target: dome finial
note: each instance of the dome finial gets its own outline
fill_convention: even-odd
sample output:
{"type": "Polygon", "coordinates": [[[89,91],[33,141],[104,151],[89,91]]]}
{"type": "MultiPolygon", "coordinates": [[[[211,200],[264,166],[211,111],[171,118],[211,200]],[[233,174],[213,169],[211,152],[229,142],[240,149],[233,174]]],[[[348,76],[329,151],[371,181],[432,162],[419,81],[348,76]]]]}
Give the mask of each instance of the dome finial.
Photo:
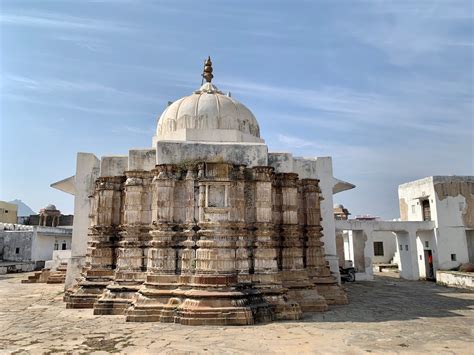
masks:
{"type": "Polygon", "coordinates": [[[213,76],[212,71],[213,73],[212,62],[210,57],[209,55],[206,61],[205,60],[204,68],[202,76],[206,81],[206,82],[210,83],[212,80],[213,76]]]}

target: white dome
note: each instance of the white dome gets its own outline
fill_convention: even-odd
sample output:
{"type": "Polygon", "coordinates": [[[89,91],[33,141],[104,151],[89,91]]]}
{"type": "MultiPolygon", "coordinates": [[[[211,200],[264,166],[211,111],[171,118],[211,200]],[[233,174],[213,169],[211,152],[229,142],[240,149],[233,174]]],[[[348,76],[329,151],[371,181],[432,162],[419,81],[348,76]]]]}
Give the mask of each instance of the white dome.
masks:
{"type": "Polygon", "coordinates": [[[154,141],[170,140],[175,141],[227,142],[241,142],[264,143],[260,136],[260,130],[257,120],[249,109],[239,102],[221,92],[211,83],[207,82],[191,95],[180,99],[172,103],[163,113],[159,119],[154,141]]]}

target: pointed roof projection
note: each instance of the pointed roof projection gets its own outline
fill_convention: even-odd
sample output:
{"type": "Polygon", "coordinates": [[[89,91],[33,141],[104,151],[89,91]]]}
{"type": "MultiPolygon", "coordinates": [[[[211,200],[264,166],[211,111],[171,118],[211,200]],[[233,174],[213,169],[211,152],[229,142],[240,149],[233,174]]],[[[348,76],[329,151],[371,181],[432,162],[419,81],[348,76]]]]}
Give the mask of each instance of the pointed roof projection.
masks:
{"type": "Polygon", "coordinates": [[[75,175],[72,176],[64,179],[57,182],[51,184],[50,187],[54,188],[61,191],[68,193],[72,195],[75,195],[75,175]]]}
{"type": "Polygon", "coordinates": [[[334,183],[333,188],[333,194],[352,189],[356,187],[356,185],[350,183],[336,178],[333,178],[334,183]]]}

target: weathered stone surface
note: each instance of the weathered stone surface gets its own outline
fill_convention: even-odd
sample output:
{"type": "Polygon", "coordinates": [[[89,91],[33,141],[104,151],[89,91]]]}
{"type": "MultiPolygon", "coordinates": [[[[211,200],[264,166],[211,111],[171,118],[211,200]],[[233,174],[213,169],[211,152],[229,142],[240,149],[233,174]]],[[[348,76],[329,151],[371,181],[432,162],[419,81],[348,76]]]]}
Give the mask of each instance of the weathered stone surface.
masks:
{"type": "Polygon", "coordinates": [[[240,143],[236,144],[228,143],[206,143],[159,141],[156,146],[157,156],[157,164],[182,164],[188,162],[206,161],[211,162],[225,162],[238,165],[255,166],[263,166],[267,165],[268,147],[261,143],[240,143]]]}
{"type": "Polygon", "coordinates": [[[68,291],[65,297],[68,308],[94,308],[94,314],[125,314],[127,321],[149,321],[174,322],[189,325],[247,325],[275,320],[298,320],[304,312],[325,311],[331,303],[347,303],[347,297],[326,265],[322,241],[319,180],[313,179],[299,179],[296,173],[274,173],[273,168],[264,165],[247,168],[243,165],[217,161],[199,162],[189,161],[181,164],[160,164],[150,171],[139,170],[127,171],[124,176],[102,177],[97,180],[91,214],[92,222],[87,260],[82,279],[76,288],[68,291]]]}

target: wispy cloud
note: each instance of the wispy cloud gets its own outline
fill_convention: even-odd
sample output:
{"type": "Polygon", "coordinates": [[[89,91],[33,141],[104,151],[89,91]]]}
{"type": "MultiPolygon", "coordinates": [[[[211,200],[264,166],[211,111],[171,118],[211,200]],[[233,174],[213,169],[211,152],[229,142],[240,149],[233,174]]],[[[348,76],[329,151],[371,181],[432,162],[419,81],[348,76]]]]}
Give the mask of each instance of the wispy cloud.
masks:
{"type": "MultiPolygon", "coordinates": [[[[232,81],[223,79],[224,85],[241,95],[265,98],[272,101],[288,104],[300,109],[313,110],[315,119],[328,114],[337,118],[338,125],[346,124],[350,126],[355,124],[376,127],[398,128],[402,127],[427,131],[445,135],[467,135],[472,134],[460,125],[453,129],[453,123],[466,123],[474,108],[472,101],[472,90],[468,86],[458,85],[448,82],[436,81],[401,83],[396,83],[393,89],[400,91],[390,94],[380,94],[371,92],[355,91],[351,89],[340,87],[323,86],[316,90],[312,90],[256,83],[251,81],[232,81]]],[[[305,114],[302,119],[307,121],[309,115],[305,114]]]]}
{"type": "Polygon", "coordinates": [[[24,89],[42,94],[77,92],[97,95],[107,96],[111,98],[115,101],[119,101],[123,99],[138,101],[155,102],[157,101],[157,97],[148,94],[132,92],[95,82],[79,80],[77,81],[67,80],[55,78],[42,78],[36,79],[14,74],[5,75],[4,89],[7,91],[17,89],[24,89]]]}
{"type": "Polygon", "coordinates": [[[55,40],[63,42],[71,43],[81,48],[83,48],[93,52],[103,52],[107,47],[106,42],[95,37],[79,35],[57,34],[59,35],[54,35],[51,37],[55,40]]]}
{"type": "Polygon", "coordinates": [[[5,101],[7,100],[16,101],[38,105],[58,108],[71,111],[76,111],[89,113],[102,115],[107,116],[138,116],[149,116],[153,115],[153,113],[142,111],[121,110],[100,106],[102,107],[93,106],[92,104],[88,105],[81,105],[76,103],[72,103],[64,101],[52,100],[51,99],[47,100],[30,97],[22,95],[12,94],[3,94],[2,96],[5,101]]]}
{"type": "Polygon", "coordinates": [[[121,23],[113,22],[101,19],[101,20],[89,18],[72,16],[66,14],[62,14],[49,12],[34,12],[23,15],[5,12],[0,14],[0,23],[3,25],[10,25],[34,27],[53,29],[78,30],[92,30],[114,32],[122,32],[132,30],[131,26],[121,23]]]}

